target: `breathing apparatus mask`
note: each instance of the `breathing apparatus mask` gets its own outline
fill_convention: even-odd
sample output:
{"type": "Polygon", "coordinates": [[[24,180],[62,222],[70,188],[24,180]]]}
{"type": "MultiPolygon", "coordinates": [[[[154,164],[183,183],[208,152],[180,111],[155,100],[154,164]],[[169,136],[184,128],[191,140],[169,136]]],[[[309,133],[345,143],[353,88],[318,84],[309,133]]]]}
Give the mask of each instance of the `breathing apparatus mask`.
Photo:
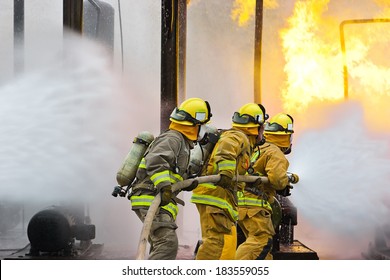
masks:
{"type": "Polygon", "coordinates": [[[201,125],[200,124],[197,141],[200,145],[206,145],[207,143],[211,143],[215,144],[218,141],[219,137],[218,129],[212,126],[205,124],[201,125]]]}

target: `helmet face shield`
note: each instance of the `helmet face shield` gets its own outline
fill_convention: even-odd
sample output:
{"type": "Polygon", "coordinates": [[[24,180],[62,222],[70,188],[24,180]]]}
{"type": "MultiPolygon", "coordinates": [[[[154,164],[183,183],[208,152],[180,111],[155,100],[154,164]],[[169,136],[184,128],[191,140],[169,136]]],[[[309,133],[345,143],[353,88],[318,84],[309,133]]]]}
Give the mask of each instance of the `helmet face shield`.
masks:
{"type": "Polygon", "coordinates": [[[206,123],[211,119],[207,118],[207,113],[205,112],[196,112],[195,114],[195,118],[190,115],[190,114],[183,110],[179,110],[178,108],[175,108],[169,117],[177,121],[181,122],[186,121],[190,122],[194,125],[201,125],[206,123]]]}
{"type": "MultiPolygon", "coordinates": [[[[177,121],[181,122],[186,121],[190,122],[194,125],[199,124],[201,124],[201,121],[196,118],[194,118],[188,113],[186,111],[180,110],[177,108],[175,108],[169,117],[177,121]]],[[[201,119],[201,116],[199,116],[197,117],[201,119]]],[[[205,113],[204,114],[205,116],[205,113]]]]}
{"type": "Polygon", "coordinates": [[[293,126],[293,124],[291,123],[287,124],[287,127],[285,128],[279,124],[277,123],[268,123],[268,121],[265,125],[265,131],[268,132],[281,132],[290,133],[294,133],[293,126]]]}
{"type": "Polygon", "coordinates": [[[241,124],[243,125],[247,124],[252,123],[256,124],[261,125],[264,123],[263,115],[257,115],[254,117],[250,115],[246,114],[242,114],[242,115],[238,112],[234,112],[232,119],[233,122],[237,124],[241,124]]]}

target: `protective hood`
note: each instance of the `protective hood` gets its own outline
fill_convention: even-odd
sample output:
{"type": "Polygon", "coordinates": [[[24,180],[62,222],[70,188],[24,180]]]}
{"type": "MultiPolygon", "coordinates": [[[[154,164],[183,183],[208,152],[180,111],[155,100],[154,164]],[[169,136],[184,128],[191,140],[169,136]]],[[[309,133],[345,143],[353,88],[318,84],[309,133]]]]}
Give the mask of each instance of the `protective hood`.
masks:
{"type": "Polygon", "coordinates": [[[196,141],[198,137],[198,135],[199,125],[193,126],[183,125],[178,123],[172,122],[171,121],[169,128],[180,132],[184,135],[190,140],[192,141],[196,141]]]}
{"type": "Polygon", "coordinates": [[[259,132],[259,130],[258,126],[256,127],[235,127],[235,128],[240,130],[246,134],[246,135],[257,136],[259,132]]]}
{"type": "Polygon", "coordinates": [[[265,135],[266,142],[270,142],[274,144],[280,148],[286,148],[290,147],[291,143],[290,142],[290,134],[281,135],[271,134],[264,132],[264,137],[265,135]]]}

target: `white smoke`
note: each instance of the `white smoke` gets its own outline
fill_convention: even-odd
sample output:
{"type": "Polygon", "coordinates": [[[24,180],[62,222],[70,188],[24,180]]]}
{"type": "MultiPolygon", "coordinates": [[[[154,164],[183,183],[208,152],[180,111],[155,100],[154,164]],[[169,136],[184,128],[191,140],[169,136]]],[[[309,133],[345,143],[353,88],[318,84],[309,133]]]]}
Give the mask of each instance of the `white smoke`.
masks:
{"type": "Polygon", "coordinates": [[[363,117],[363,110],[360,104],[354,102],[341,104],[323,112],[323,118],[327,118],[330,126],[305,131],[296,139],[290,161],[293,171],[300,175],[300,181],[294,189],[291,199],[298,209],[298,219],[309,225],[310,237],[312,243],[325,255],[337,258],[360,258],[360,253],[368,248],[368,243],[373,238],[375,229],[387,222],[390,210],[387,204],[390,198],[389,182],[390,178],[390,151],[388,134],[376,134],[366,126],[363,117]]]}
{"type": "Polygon", "coordinates": [[[144,107],[150,97],[133,85],[130,91],[111,67],[111,56],[99,47],[78,37],[66,36],[63,50],[47,49],[43,46],[35,51],[36,56],[44,55],[44,62],[31,66],[22,74],[0,87],[0,154],[0,195],[2,201],[12,201],[41,208],[56,204],[84,203],[89,205],[92,222],[97,226],[96,242],[127,244],[124,248],[135,247],[134,238],[138,238],[141,224],[131,210],[129,200],[122,198],[113,198],[111,193],[116,183],[116,174],[135,136],[142,130],[155,130],[159,123],[147,118],[143,119],[144,107]]]}

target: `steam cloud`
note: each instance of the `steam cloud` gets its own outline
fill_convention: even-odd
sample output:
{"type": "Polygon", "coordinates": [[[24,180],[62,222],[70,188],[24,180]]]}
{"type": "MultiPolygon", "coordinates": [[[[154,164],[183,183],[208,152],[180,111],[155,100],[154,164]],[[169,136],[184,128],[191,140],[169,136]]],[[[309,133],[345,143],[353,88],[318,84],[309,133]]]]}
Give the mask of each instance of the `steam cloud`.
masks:
{"type": "Polygon", "coordinates": [[[385,223],[390,213],[389,203],[390,199],[389,182],[390,158],[389,135],[375,132],[365,125],[362,105],[357,102],[348,102],[321,111],[322,115],[328,117],[328,126],[320,127],[302,132],[294,142],[291,168],[300,175],[301,180],[293,191],[292,201],[298,209],[299,220],[304,222],[297,229],[302,225],[304,229],[306,224],[310,225],[307,238],[325,255],[340,258],[361,258],[360,253],[367,250],[369,241],[373,239],[375,229],[385,223]]]}
{"type": "MultiPolygon", "coordinates": [[[[30,68],[0,88],[0,125],[1,129],[0,194],[2,201],[11,201],[25,204],[27,211],[32,204],[39,209],[55,204],[68,204],[81,203],[89,205],[91,218],[97,229],[96,242],[103,242],[108,246],[112,244],[126,244],[125,248],[135,247],[134,239],[139,235],[141,224],[130,210],[130,204],[127,199],[111,197],[111,193],[116,183],[115,179],[116,173],[129,148],[133,138],[142,130],[146,129],[139,120],[135,120],[133,116],[140,116],[144,113],[140,105],[147,103],[148,96],[137,91],[135,86],[130,91],[111,67],[111,59],[109,54],[95,44],[69,35],[65,39],[63,52],[42,48],[35,50],[38,57],[44,51],[45,60],[30,68]]],[[[148,128],[156,129],[149,124],[148,128]]]]}

